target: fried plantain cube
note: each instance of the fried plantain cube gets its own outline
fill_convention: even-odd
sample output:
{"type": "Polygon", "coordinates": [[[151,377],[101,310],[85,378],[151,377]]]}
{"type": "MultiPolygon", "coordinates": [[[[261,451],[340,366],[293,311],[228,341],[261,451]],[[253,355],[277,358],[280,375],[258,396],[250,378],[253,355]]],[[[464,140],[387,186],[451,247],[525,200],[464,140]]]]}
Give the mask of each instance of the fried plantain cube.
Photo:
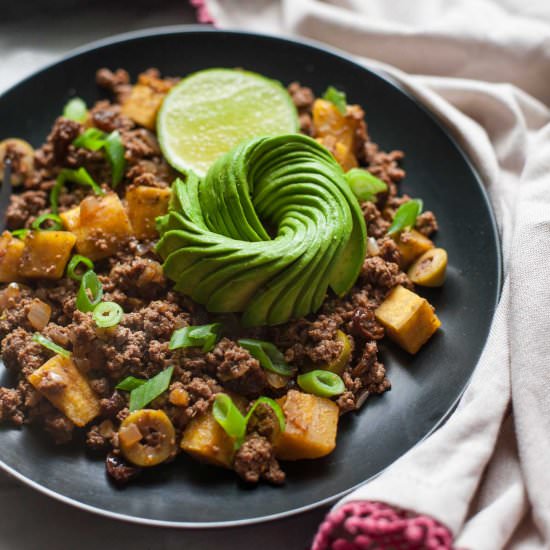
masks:
{"type": "Polygon", "coordinates": [[[34,279],[42,278],[47,279],[60,279],[63,275],[72,250],[76,242],[76,238],[73,233],[66,231],[30,231],[25,238],[24,243],[24,249],[19,262],[19,273],[22,277],[34,279]]]}
{"type": "Polygon", "coordinates": [[[434,309],[427,300],[400,285],[394,288],[375,312],[376,319],[384,326],[387,335],[400,346],[408,352],[414,355],[425,344],[440,326],[441,322],[435,314],[434,309]]]}
{"type": "Polygon", "coordinates": [[[17,281],[20,279],[18,267],[24,249],[24,245],[23,241],[14,237],[6,230],[0,237],[0,283],[8,283],[17,281]]]}
{"type": "Polygon", "coordinates": [[[126,194],[126,200],[128,208],[128,214],[132,227],[137,238],[142,239],[155,239],[158,235],[155,224],[156,217],[166,214],[171,194],[170,189],[165,189],[142,186],[136,186],[129,189],[126,194]]]}
{"type": "Polygon", "coordinates": [[[100,414],[100,403],[98,398],[83,375],[76,367],[71,359],[56,355],[27,377],[29,382],[59,410],[77,426],[83,427],[100,414]]]}
{"type": "Polygon", "coordinates": [[[401,232],[397,237],[396,243],[401,254],[401,264],[404,269],[408,267],[421,255],[434,247],[434,243],[430,239],[414,229],[401,232]]]}
{"type": "Polygon", "coordinates": [[[211,411],[208,411],[192,420],[185,430],[180,445],[183,450],[197,459],[218,466],[230,468],[232,464],[235,451],[233,439],[229,437],[215,419],[211,411]]]}
{"type": "Polygon", "coordinates": [[[274,445],[276,457],[285,460],[313,459],[324,456],[332,452],[336,445],[336,439],[339,414],[339,407],[329,399],[293,390],[290,390],[286,395],[277,400],[283,410],[286,420],[286,429],[278,435],[274,445]]]}
{"type": "Polygon", "coordinates": [[[80,225],[80,206],[76,206],[66,211],[60,213],[59,215],[66,230],[68,231],[75,232],[80,225]]]}
{"type": "Polygon", "coordinates": [[[103,259],[116,253],[132,237],[132,229],[126,212],[118,196],[114,192],[101,197],[89,196],[80,203],[80,224],[75,231],[77,238],[76,247],[79,253],[88,257],[93,260],[103,259]]]}

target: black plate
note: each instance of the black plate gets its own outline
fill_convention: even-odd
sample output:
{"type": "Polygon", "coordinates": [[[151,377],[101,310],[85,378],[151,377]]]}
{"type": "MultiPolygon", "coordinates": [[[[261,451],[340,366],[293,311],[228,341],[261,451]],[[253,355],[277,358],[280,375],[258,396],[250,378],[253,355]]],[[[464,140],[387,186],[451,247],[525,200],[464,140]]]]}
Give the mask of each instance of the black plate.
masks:
{"type": "Polygon", "coordinates": [[[424,199],[425,208],[436,211],[441,229],[435,242],[448,250],[450,261],[447,282],[443,288],[424,293],[436,307],[443,327],[414,358],[388,344],[381,349],[393,386],[392,391],[371,400],[359,413],[347,415],[341,422],[336,451],[324,459],[287,464],[288,482],[282,489],[264,485],[253,488],[244,487],[231,472],[199,464],[183,456],[174,464],[149,472],[144,479],[120,491],[106,481],[102,462],[88,456],[77,447],[57,448],[31,429],[0,431],[0,456],[3,468],[45,493],[96,512],[152,524],[197,527],[243,524],[267,520],[326,504],[381,471],[433,430],[450,411],[466,385],[483,348],[499,294],[501,271],[498,237],[494,218],[479,178],[460,148],[436,119],[388,77],[365,69],[340,55],[317,46],[267,36],[179,27],[142,32],[111,38],[80,50],[17,85],[0,98],[1,137],[20,136],[39,146],[67,100],[76,93],[90,103],[103,96],[93,80],[97,67],[126,68],[133,74],[154,65],[167,75],[181,75],[209,67],[242,67],[288,83],[296,79],[312,87],[319,95],[330,84],[346,91],[349,101],[365,107],[370,134],[384,149],[402,149],[407,153],[404,165],[408,175],[400,190],[424,199]]]}

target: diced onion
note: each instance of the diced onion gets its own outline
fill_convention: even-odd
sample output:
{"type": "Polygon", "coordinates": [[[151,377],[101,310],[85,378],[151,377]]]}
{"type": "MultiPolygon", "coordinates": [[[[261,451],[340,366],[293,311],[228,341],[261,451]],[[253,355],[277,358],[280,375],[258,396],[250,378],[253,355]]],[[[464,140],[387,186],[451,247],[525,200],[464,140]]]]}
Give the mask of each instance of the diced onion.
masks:
{"type": "Polygon", "coordinates": [[[99,430],[100,435],[105,438],[109,438],[113,436],[114,430],[113,422],[110,420],[104,420],[104,421],[100,423],[98,428],[99,430]]]}
{"type": "Polygon", "coordinates": [[[369,237],[367,241],[367,251],[369,256],[376,256],[380,254],[380,250],[377,242],[375,238],[373,237],[369,237]]]}
{"type": "Polygon", "coordinates": [[[130,424],[120,429],[119,434],[119,438],[120,442],[127,446],[131,446],[140,441],[143,437],[138,427],[134,424],[130,424]]]}
{"type": "Polygon", "coordinates": [[[9,305],[10,301],[19,298],[21,293],[21,287],[16,283],[10,283],[7,287],[0,292],[0,311],[4,310],[9,305]]]}
{"type": "Polygon", "coordinates": [[[369,397],[370,393],[368,390],[365,390],[361,393],[360,393],[356,400],[356,409],[360,409],[365,403],[369,397]]]}
{"type": "Polygon", "coordinates": [[[49,322],[51,315],[52,310],[50,306],[44,302],[38,299],[36,299],[31,303],[27,317],[31,325],[35,330],[42,331],[46,326],[49,322]]]}
{"type": "Polygon", "coordinates": [[[280,389],[286,386],[289,378],[273,372],[265,371],[266,378],[269,385],[270,386],[275,389],[280,389]]]}

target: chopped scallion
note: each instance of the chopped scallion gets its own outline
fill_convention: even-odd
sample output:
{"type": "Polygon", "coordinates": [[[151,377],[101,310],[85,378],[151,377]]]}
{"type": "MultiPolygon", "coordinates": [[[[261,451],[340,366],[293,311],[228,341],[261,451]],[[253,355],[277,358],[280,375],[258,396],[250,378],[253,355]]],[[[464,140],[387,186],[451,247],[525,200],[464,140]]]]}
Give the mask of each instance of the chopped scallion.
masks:
{"type": "Polygon", "coordinates": [[[93,179],[85,168],[82,167],[76,170],[68,169],[62,169],[57,177],[55,185],[52,188],[50,192],[50,203],[52,212],[57,214],[59,206],[59,196],[62,188],[67,181],[84,185],[90,186],[97,195],[103,195],[105,194],[101,188],[93,179]]]}
{"type": "Polygon", "coordinates": [[[329,85],[322,98],[334,104],[335,106],[342,115],[346,114],[347,101],[345,93],[339,90],[332,86],[329,85]]]}
{"type": "Polygon", "coordinates": [[[377,199],[376,194],[387,191],[387,184],[366,170],[359,168],[352,168],[344,175],[353,193],[359,201],[376,201],[377,199]]]}
{"type": "Polygon", "coordinates": [[[178,329],[173,333],[170,341],[169,348],[171,350],[190,347],[201,347],[203,352],[208,352],[212,350],[220,337],[221,323],[213,323],[213,324],[197,326],[189,326],[178,329]]]}
{"type": "Polygon", "coordinates": [[[25,239],[25,238],[30,231],[29,229],[23,229],[18,229],[11,232],[12,236],[21,239],[25,239]]]}
{"type": "Polygon", "coordinates": [[[283,376],[292,376],[295,370],[287,364],[282,353],[275,345],[270,342],[252,339],[241,339],[237,341],[240,346],[248,350],[250,354],[258,360],[263,368],[267,370],[283,376]]]}
{"type": "Polygon", "coordinates": [[[423,201],[420,199],[412,199],[399,207],[394,216],[392,224],[388,230],[387,234],[390,235],[397,233],[405,229],[410,229],[415,225],[417,217],[421,214],[423,207],[423,201]]]}
{"type": "Polygon", "coordinates": [[[32,340],[38,343],[44,347],[57,354],[67,358],[71,356],[71,352],[58,345],[48,338],[39,333],[33,333],[32,340]]]}
{"type": "Polygon", "coordinates": [[[36,230],[49,231],[59,231],[63,229],[63,224],[61,218],[56,214],[50,213],[46,213],[39,216],[33,221],[31,225],[32,229],[36,230]],[[45,228],[41,225],[47,221],[54,222],[45,228]]]}
{"type": "Polygon", "coordinates": [[[93,311],[93,319],[97,326],[101,328],[110,328],[119,324],[122,318],[124,312],[121,306],[115,302],[108,301],[97,304],[93,311]]]}
{"type": "Polygon", "coordinates": [[[169,386],[173,371],[173,367],[171,366],[166,369],[132,390],[130,396],[129,410],[134,411],[143,408],[163,393],[169,386]]]}
{"type": "Polygon", "coordinates": [[[341,377],[334,373],[326,370],[314,370],[307,373],[299,375],[297,379],[298,386],[306,392],[322,397],[332,397],[344,393],[346,388],[341,377]]]}
{"type": "Polygon", "coordinates": [[[103,296],[103,289],[102,285],[94,271],[90,270],[83,275],[78,293],[77,292],[76,306],[79,311],[86,312],[92,312],[99,303],[100,303],[103,296]]]}
{"type": "Polygon", "coordinates": [[[139,387],[147,382],[147,380],[137,378],[132,376],[128,376],[116,385],[115,388],[126,391],[131,391],[139,387]]]}
{"type": "Polygon", "coordinates": [[[82,264],[86,267],[85,271],[92,270],[94,269],[94,265],[92,261],[85,256],[75,254],[68,263],[67,268],[67,276],[72,279],[76,281],[81,281],[83,277],[83,274],[80,274],[76,271],[79,265],[82,264]]]}
{"type": "Polygon", "coordinates": [[[63,110],[63,116],[72,120],[79,122],[84,122],[88,116],[88,112],[86,104],[81,98],[75,97],[68,101],[63,110]]]}

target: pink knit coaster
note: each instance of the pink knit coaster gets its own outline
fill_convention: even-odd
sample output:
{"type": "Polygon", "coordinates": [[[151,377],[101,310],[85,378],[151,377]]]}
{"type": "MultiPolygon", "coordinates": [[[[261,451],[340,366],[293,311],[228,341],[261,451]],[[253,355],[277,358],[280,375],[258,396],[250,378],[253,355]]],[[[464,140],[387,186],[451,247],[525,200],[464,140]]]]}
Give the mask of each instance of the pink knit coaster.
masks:
{"type": "Polygon", "coordinates": [[[431,517],[393,507],[380,502],[361,501],[347,503],[329,514],[321,525],[314,540],[311,550],[435,550],[453,550],[453,540],[450,532],[447,528],[431,517]]]}
{"type": "Polygon", "coordinates": [[[190,0],[191,5],[196,8],[196,16],[199,23],[215,25],[215,22],[208,8],[206,0],[190,0]]]}

